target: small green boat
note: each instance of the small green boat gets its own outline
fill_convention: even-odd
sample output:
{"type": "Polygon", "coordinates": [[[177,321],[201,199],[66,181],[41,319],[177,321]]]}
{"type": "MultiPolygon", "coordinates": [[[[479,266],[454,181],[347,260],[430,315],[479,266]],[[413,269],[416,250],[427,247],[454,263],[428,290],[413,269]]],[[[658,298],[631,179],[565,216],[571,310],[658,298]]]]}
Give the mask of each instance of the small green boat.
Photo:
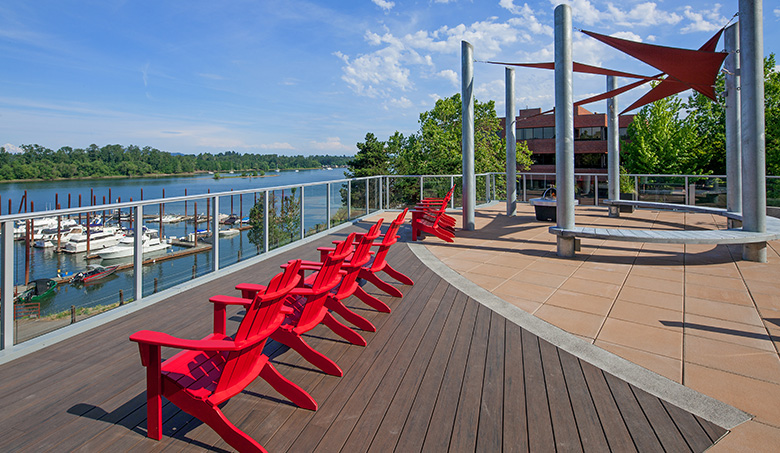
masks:
{"type": "Polygon", "coordinates": [[[54,291],[57,285],[57,282],[51,279],[38,279],[30,283],[25,291],[17,297],[17,302],[27,303],[34,302],[49,296],[54,293],[54,291]]]}

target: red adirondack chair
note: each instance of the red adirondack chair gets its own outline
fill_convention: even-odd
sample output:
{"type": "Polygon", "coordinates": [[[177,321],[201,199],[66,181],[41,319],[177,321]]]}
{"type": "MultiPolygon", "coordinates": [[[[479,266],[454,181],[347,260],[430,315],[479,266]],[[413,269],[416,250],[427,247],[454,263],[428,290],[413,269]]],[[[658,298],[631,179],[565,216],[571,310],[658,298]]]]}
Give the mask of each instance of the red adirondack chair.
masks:
{"type": "MultiPolygon", "coordinates": [[[[355,233],[356,238],[354,243],[355,249],[351,256],[342,263],[343,278],[339,286],[333,289],[326,299],[325,306],[346,320],[362,330],[374,332],[376,328],[370,321],[349,309],[342,301],[354,294],[359,286],[358,279],[362,267],[371,260],[371,250],[374,240],[378,238],[381,232],[381,226],[384,220],[380,218],[378,222],[370,228],[367,233],[355,233]]],[[[320,247],[321,259],[324,260],[328,253],[332,253],[335,249],[331,247],[320,247]]],[[[317,269],[322,266],[322,262],[314,262],[304,261],[302,266],[317,269]]]]}
{"type": "MultiPolygon", "coordinates": [[[[378,247],[371,261],[362,266],[360,271],[358,277],[366,280],[372,283],[377,287],[391,296],[396,297],[402,297],[402,293],[398,289],[382,280],[376,275],[381,271],[398,281],[406,285],[414,285],[413,280],[390,266],[386,259],[391,246],[396,243],[399,237],[397,234],[398,230],[403,223],[407,212],[406,209],[392,221],[381,242],[375,242],[373,245],[378,247]]],[[[377,298],[367,293],[362,287],[358,286],[355,290],[354,293],[360,300],[379,311],[388,313],[391,311],[388,305],[377,298]]]]}
{"type": "Polygon", "coordinates": [[[417,241],[417,236],[420,231],[430,233],[447,242],[454,242],[454,219],[445,215],[446,205],[445,203],[437,211],[417,210],[413,213],[412,225],[412,240],[417,241]]]}
{"type": "Polygon", "coordinates": [[[265,452],[262,446],[228,420],[217,406],[240,392],[259,375],[278,391],[300,407],[316,410],[317,404],[305,391],[279,374],[262,351],[269,335],[278,328],[283,319],[283,301],[299,282],[300,261],[291,263],[284,272],[274,277],[264,291],[258,292],[248,304],[237,300],[219,299],[215,302],[214,333],[200,340],[181,339],[159,332],[143,330],[131,335],[130,340],[138,343],[143,364],[147,369],[147,437],[159,440],[162,434],[161,395],[165,397],[178,407],[210,426],[231,446],[241,452],[265,452]],[[240,303],[246,306],[246,313],[234,338],[225,335],[225,306],[231,303],[240,303]],[[163,346],[185,350],[161,363],[161,350],[163,346]]]}
{"type": "MultiPolygon", "coordinates": [[[[324,372],[333,375],[342,376],[343,372],[338,365],[329,358],[312,348],[301,336],[322,322],[338,335],[353,344],[365,346],[366,342],[363,337],[339,321],[329,312],[325,304],[331,290],[339,284],[345,274],[340,271],[342,263],[352,252],[354,233],[349,235],[345,241],[339,244],[333,252],[328,254],[320,266],[301,266],[301,272],[308,270],[319,271],[308,280],[310,287],[302,283],[291,291],[285,302],[293,311],[286,315],[280,327],[271,335],[272,339],[286,345],[295,350],[309,362],[324,372]]],[[[236,285],[245,297],[261,289],[260,285],[246,284],[236,285]]]]}

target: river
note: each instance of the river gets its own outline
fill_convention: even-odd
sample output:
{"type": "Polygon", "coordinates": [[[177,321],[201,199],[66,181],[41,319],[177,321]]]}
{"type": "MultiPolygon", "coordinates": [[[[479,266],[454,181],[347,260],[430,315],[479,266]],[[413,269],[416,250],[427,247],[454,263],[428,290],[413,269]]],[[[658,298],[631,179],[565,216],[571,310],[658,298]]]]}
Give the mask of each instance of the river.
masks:
{"type": "MultiPolygon", "coordinates": [[[[83,206],[88,206],[91,193],[98,204],[105,202],[161,198],[164,194],[166,198],[185,195],[219,192],[311,183],[345,178],[341,169],[332,170],[309,170],[273,172],[268,177],[241,177],[225,174],[219,179],[206,175],[87,180],[48,181],[0,184],[0,192],[3,214],[8,213],[8,199],[13,205],[13,213],[17,210],[26,189],[28,202],[33,202],[36,211],[54,208],[56,198],[62,208],[67,208],[69,194],[72,208],[79,206],[79,194],[83,206]]],[[[120,297],[127,301],[133,298],[133,269],[128,269],[88,285],[78,286],[65,283],[59,285],[52,296],[40,300],[42,317],[69,311],[71,307],[86,308],[117,303],[120,297]]],[[[144,295],[151,294],[155,289],[162,290],[209,272],[212,266],[210,252],[201,252],[144,266],[144,295]]],[[[87,261],[84,253],[74,254],[56,253],[51,249],[30,248],[30,280],[55,277],[59,273],[76,273],[86,269],[87,264],[98,263],[109,265],[115,262],[87,261]]],[[[261,248],[249,241],[246,230],[239,235],[220,239],[220,267],[224,267],[262,252],[261,248]]],[[[326,215],[326,195],[325,186],[306,188],[304,226],[307,230],[324,222],[326,215]]],[[[252,194],[242,196],[224,197],[220,198],[220,212],[248,215],[255,200],[252,194]]],[[[25,278],[25,241],[15,241],[15,283],[23,286],[25,278]]],[[[163,224],[162,237],[181,237],[194,230],[193,223],[163,224]]],[[[194,202],[188,202],[186,209],[183,203],[166,203],[164,209],[165,214],[193,214],[194,202]]],[[[156,207],[148,206],[144,208],[144,215],[159,213],[156,207]]],[[[339,185],[331,190],[331,200],[337,202],[339,185]]],[[[198,202],[198,213],[205,213],[205,200],[198,202]]],[[[160,223],[152,223],[147,219],[147,227],[159,229],[160,223]]],[[[175,246],[168,250],[184,250],[175,246]]]]}

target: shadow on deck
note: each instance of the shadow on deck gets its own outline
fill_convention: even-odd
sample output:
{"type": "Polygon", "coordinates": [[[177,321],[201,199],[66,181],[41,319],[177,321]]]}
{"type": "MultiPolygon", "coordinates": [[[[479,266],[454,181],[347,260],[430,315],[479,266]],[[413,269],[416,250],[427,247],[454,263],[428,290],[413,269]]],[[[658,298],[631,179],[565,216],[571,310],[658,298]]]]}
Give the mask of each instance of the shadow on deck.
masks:
{"type": "MultiPolygon", "coordinates": [[[[306,341],[341,365],[345,375],[340,379],[314,370],[295,353],[270,342],[267,348],[280,372],[309,392],[321,406],[317,412],[299,409],[284,400],[263,380],[256,381],[222,407],[229,419],[271,451],[550,451],[554,450],[577,451],[703,451],[724,434],[726,430],[647,393],[538,338],[464,294],[424,265],[403,242],[390,251],[391,264],[416,280],[414,287],[397,286],[405,294],[401,300],[377,295],[392,307],[390,315],[371,311],[354,298],[346,302],[378,326],[376,333],[362,332],[369,345],[363,348],[340,341],[323,325],[313,330],[306,341]]],[[[164,438],[159,442],[146,438],[145,375],[135,344],[128,341],[129,334],[141,329],[159,330],[180,337],[201,338],[211,331],[210,295],[235,293],[233,285],[246,281],[266,282],[288,258],[316,259],[315,247],[330,243],[334,235],[177,295],[155,305],[0,367],[0,427],[0,451],[83,451],[230,450],[210,428],[169,403],[164,406],[164,438]]],[[[241,314],[234,311],[229,322],[234,331],[241,314]]],[[[175,352],[163,349],[166,358],[175,352]]]]}

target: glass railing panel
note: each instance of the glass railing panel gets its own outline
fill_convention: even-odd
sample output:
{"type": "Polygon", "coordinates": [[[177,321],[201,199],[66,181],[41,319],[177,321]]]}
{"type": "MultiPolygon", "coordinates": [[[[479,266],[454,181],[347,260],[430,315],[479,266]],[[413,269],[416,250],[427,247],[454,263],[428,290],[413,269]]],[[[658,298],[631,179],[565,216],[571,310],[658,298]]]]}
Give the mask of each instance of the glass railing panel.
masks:
{"type": "Polygon", "coordinates": [[[413,176],[402,176],[400,177],[390,177],[390,183],[389,204],[388,209],[401,209],[414,206],[419,200],[420,194],[420,178],[413,176]]]}
{"type": "Polygon", "coordinates": [[[444,176],[440,177],[436,176],[424,177],[423,186],[423,198],[443,198],[447,193],[451,187],[450,182],[450,176],[444,176]]]}
{"type": "Polygon", "coordinates": [[[596,185],[596,175],[586,174],[575,174],[575,195],[580,205],[591,206],[595,205],[597,188],[596,185]]]}
{"type": "Polygon", "coordinates": [[[104,261],[98,253],[117,244],[126,233],[114,222],[105,223],[105,218],[99,210],[81,213],[81,223],[77,222],[80,216],[61,216],[29,219],[17,223],[14,245],[15,342],[19,343],[116,307],[133,299],[133,269],[129,266],[120,266],[110,275],[100,278],[88,274],[84,280],[74,277],[85,274],[104,261]]]}
{"type": "Polygon", "coordinates": [[[330,207],[331,227],[339,225],[348,221],[348,206],[349,188],[347,182],[330,183],[330,207]]]}
{"type": "Polygon", "coordinates": [[[321,185],[307,186],[303,188],[304,192],[304,229],[305,237],[323,231],[327,228],[327,185],[321,185]]]}
{"type": "Polygon", "coordinates": [[[767,206],[772,207],[780,207],[780,177],[768,177],[766,185],[766,200],[767,206]]]}
{"type": "Polygon", "coordinates": [[[695,205],[723,208],[727,207],[727,184],[725,178],[707,176],[700,178],[689,178],[689,184],[695,184],[695,205]]]}
{"type": "Polygon", "coordinates": [[[643,201],[685,204],[686,199],[685,178],[678,176],[639,176],[639,187],[638,200],[643,201]]]}
{"type": "Polygon", "coordinates": [[[301,224],[300,209],[301,205],[300,194],[300,188],[289,188],[269,191],[269,217],[268,224],[269,250],[283,246],[301,238],[301,224]]]}
{"type": "Polygon", "coordinates": [[[378,211],[380,208],[380,189],[382,178],[373,178],[368,180],[369,194],[369,207],[368,211],[371,213],[378,211]]]}
{"type": "Polygon", "coordinates": [[[349,219],[354,219],[366,214],[366,196],[367,180],[363,179],[351,180],[350,208],[349,219]]]}

